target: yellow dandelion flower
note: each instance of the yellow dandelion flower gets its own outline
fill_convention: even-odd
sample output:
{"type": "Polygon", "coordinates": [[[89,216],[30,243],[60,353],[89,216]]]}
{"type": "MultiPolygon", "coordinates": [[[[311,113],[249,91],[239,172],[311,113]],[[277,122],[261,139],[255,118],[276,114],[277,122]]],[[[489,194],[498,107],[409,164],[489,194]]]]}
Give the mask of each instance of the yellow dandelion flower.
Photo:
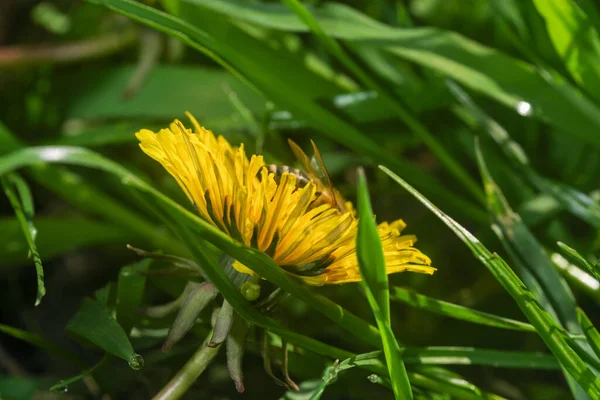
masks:
{"type": "MultiPolygon", "coordinates": [[[[347,211],[342,212],[328,204],[311,207],[317,196],[315,183],[311,181],[303,187],[297,187],[295,174],[283,173],[277,183],[273,173],[268,170],[261,155],[246,156],[243,146],[233,147],[221,136],[216,137],[211,131],[201,127],[189,113],[195,131],[185,128],[181,121],[174,121],[168,129],[163,129],[156,133],[144,128],[136,133],[141,148],[146,154],[160,163],[177,181],[202,218],[241,243],[267,253],[282,269],[313,285],[334,284],[361,281],[356,251],[357,219],[350,203],[347,203],[347,211]]],[[[430,259],[413,246],[417,239],[412,235],[400,235],[405,226],[401,219],[392,223],[382,222],[378,228],[384,252],[388,274],[397,272],[408,271],[431,274],[436,270],[430,266],[430,259]]],[[[237,262],[233,265],[240,273],[255,274],[250,269],[237,262]]]]}

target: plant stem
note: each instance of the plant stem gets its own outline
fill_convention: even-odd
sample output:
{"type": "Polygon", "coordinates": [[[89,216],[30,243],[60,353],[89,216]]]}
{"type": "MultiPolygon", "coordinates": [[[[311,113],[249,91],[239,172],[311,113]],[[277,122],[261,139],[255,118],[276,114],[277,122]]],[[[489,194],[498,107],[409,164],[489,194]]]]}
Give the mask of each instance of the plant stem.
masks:
{"type": "Polygon", "coordinates": [[[209,347],[207,345],[211,338],[213,333],[211,329],[204,341],[195,353],[173,378],[169,382],[152,400],[173,400],[178,399],[185,394],[190,387],[197,379],[211,362],[218,352],[221,346],[209,347]]]}

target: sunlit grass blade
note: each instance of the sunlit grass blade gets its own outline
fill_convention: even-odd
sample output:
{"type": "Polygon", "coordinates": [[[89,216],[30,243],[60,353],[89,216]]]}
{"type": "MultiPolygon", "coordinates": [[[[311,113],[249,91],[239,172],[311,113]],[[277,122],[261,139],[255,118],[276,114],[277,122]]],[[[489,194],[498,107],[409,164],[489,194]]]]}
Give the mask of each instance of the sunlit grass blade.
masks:
{"type": "Polygon", "coordinates": [[[136,354],[126,334],[120,325],[111,316],[105,306],[89,298],[85,298],[80,309],[70,321],[67,326],[68,331],[96,345],[105,351],[126,361],[132,369],[139,369],[143,367],[143,360],[141,356],[136,354]]]}
{"type": "Polygon", "coordinates": [[[392,287],[390,295],[391,301],[400,301],[414,307],[441,315],[456,319],[497,328],[530,332],[536,332],[536,329],[530,324],[515,320],[502,317],[484,312],[479,311],[422,295],[410,290],[397,287],[392,287]]]}
{"type": "MultiPolygon", "coordinates": [[[[518,214],[514,213],[500,189],[491,176],[485,163],[478,141],[476,141],[475,151],[484,186],[488,199],[488,207],[494,220],[493,229],[515,263],[524,267],[530,274],[524,274],[524,281],[530,283],[535,282],[536,290],[531,290],[543,307],[548,300],[551,306],[546,308],[548,312],[555,312],[559,322],[563,326],[571,333],[578,334],[583,333],[577,319],[575,298],[569,287],[557,270],[553,268],[549,258],[544,249],[522,221],[518,214]],[[541,290],[537,290],[538,284],[541,290]]],[[[566,374],[566,378],[575,397],[579,399],[584,397],[580,389],[572,380],[574,376],[566,374]]],[[[582,346],[589,347],[584,340],[582,344],[570,338],[566,341],[574,351],[583,350],[582,346]]],[[[583,361],[589,364],[587,351],[584,356],[580,355],[583,361]]]]}
{"type": "Polygon", "coordinates": [[[599,98],[600,84],[600,45],[597,33],[592,27],[588,18],[576,2],[565,0],[534,0],[533,3],[539,13],[545,21],[549,35],[556,50],[568,70],[577,83],[593,97],[599,98]]]}
{"type": "Polygon", "coordinates": [[[409,373],[412,382],[416,385],[423,388],[450,395],[451,398],[462,399],[478,399],[485,398],[484,392],[475,385],[463,378],[459,375],[445,370],[441,370],[435,367],[421,367],[416,370],[409,373]]]}
{"type": "Polygon", "coordinates": [[[600,281],[600,272],[597,266],[593,266],[580,254],[576,250],[561,242],[556,243],[565,255],[576,263],[583,270],[592,276],[598,281],[600,281]]]}
{"type": "Polygon", "coordinates": [[[13,209],[13,211],[20,224],[22,232],[26,240],[30,257],[32,258],[35,266],[37,278],[37,293],[35,303],[36,306],[40,304],[42,298],[46,293],[44,282],[44,272],[41,258],[37,249],[36,242],[37,230],[33,222],[34,210],[32,195],[26,182],[17,173],[13,173],[0,177],[0,182],[7,197],[13,209]]]}
{"type": "Polygon", "coordinates": [[[388,281],[385,260],[381,241],[373,215],[364,170],[358,169],[358,231],[356,240],[357,254],[360,272],[363,279],[361,283],[375,317],[381,336],[382,343],[394,393],[396,399],[409,399],[413,397],[410,384],[402,358],[399,346],[391,328],[388,281]]]}
{"type": "Polygon", "coordinates": [[[490,272],[511,296],[514,300],[559,362],[593,399],[600,399],[600,381],[578,355],[570,348],[563,330],[539,304],[535,297],[500,256],[492,253],[475,237],[468,231],[438,208],[421,194],[387,168],[380,166],[381,169],[416,198],[439,218],[443,222],[467,245],[474,255],[490,272]]]}
{"type": "Polygon", "coordinates": [[[580,328],[577,321],[575,310],[575,297],[560,275],[552,265],[544,249],[522,221],[518,214],[514,213],[503,194],[489,173],[480,149],[477,142],[476,151],[478,163],[484,185],[488,198],[488,206],[496,227],[496,232],[501,233],[498,238],[511,248],[512,252],[527,269],[532,273],[543,289],[563,325],[572,333],[580,333],[580,328]]]}
{"type": "Polygon", "coordinates": [[[333,39],[324,31],[317,20],[299,0],[284,0],[285,4],[309,27],[311,31],[319,37],[330,52],[339,59],[341,63],[349,69],[368,88],[375,91],[389,108],[405,122],[410,129],[425,143],[447,169],[474,196],[483,203],[484,197],[480,187],[459,163],[446,150],[430,131],[401,104],[389,91],[385,86],[381,84],[353,60],[351,56],[333,39]]]}
{"type": "Polygon", "coordinates": [[[584,333],[588,339],[588,342],[593,350],[597,357],[600,358],[600,334],[591,321],[582,309],[577,308],[577,313],[579,321],[584,333]]]}

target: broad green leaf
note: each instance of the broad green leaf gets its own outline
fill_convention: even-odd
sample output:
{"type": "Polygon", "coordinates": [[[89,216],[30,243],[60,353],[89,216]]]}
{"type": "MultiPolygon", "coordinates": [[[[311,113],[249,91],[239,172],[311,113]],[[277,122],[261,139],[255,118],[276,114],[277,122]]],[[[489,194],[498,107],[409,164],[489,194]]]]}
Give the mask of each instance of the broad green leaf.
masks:
{"type": "Polygon", "coordinates": [[[44,272],[41,258],[37,249],[36,242],[37,230],[33,223],[34,211],[32,195],[25,181],[17,173],[12,173],[5,176],[0,177],[0,181],[4,191],[11,205],[27,243],[29,254],[33,260],[35,266],[37,278],[37,294],[35,302],[36,306],[40,304],[42,297],[47,293],[44,284],[44,272]]]}
{"type": "Polygon", "coordinates": [[[129,0],[88,0],[106,6],[115,11],[179,38],[194,48],[206,54],[267,97],[281,108],[290,112],[296,117],[305,121],[333,140],[379,162],[384,162],[395,170],[410,178],[414,183],[429,193],[441,195],[458,212],[462,212],[468,219],[481,218],[480,209],[444,188],[430,175],[410,163],[388,153],[367,135],[322,105],[319,99],[325,97],[332,97],[338,89],[328,80],[307,69],[301,59],[296,55],[283,50],[276,50],[267,44],[249,35],[231,22],[208,9],[182,4],[184,21],[133,1],[129,0]],[[286,71],[285,77],[280,71],[286,71]]]}
{"type": "Polygon", "coordinates": [[[137,319],[137,309],[140,305],[144,294],[148,269],[151,262],[149,258],[136,263],[125,266],[120,270],[117,285],[116,312],[116,320],[122,327],[126,334],[129,334],[137,319]]]}
{"type": "MultiPolygon", "coordinates": [[[[327,3],[311,12],[325,32],[332,37],[361,44],[369,44],[422,66],[432,69],[458,81],[473,90],[488,96],[525,116],[533,116],[571,134],[596,145],[600,145],[600,137],[596,133],[600,126],[600,109],[558,73],[549,69],[539,69],[535,66],[519,60],[453,32],[428,27],[405,29],[396,29],[376,21],[342,4],[327,3]]],[[[243,21],[270,28],[295,32],[304,32],[309,29],[297,16],[280,4],[260,4],[228,0],[183,0],[243,21]]]]}
{"type": "Polygon", "coordinates": [[[454,304],[422,295],[410,290],[404,289],[397,287],[393,287],[390,295],[391,300],[396,301],[400,301],[417,308],[452,318],[497,328],[533,332],[537,330],[531,325],[523,322],[501,317],[454,304]]]}
{"type": "Polygon", "coordinates": [[[67,326],[68,331],[94,344],[107,352],[127,361],[131,368],[136,370],[143,367],[143,360],[140,355],[136,354],[123,329],[111,316],[105,306],[89,298],[85,298],[80,309],[70,321],[67,326]]]}
{"type": "Polygon", "coordinates": [[[600,399],[600,381],[586,364],[568,344],[566,336],[562,333],[562,329],[540,305],[535,297],[501,257],[492,253],[473,235],[434,205],[421,194],[387,168],[379,166],[382,170],[414,196],[443,222],[467,245],[474,255],[490,272],[511,296],[514,300],[559,362],[593,399],[600,399]]]}
{"type": "Polygon", "coordinates": [[[597,32],[593,27],[588,18],[576,2],[567,0],[533,0],[539,13],[545,20],[548,33],[558,54],[577,83],[591,95],[599,99],[598,93],[600,89],[600,39],[597,32]]]}
{"type": "Polygon", "coordinates": [[[356,248],[360,272],[362,279],[361,283],[365,291],[376,320],[381,336],[382,343],[394,393],[396,399],[402,399],[413,398],[410,384],[402,358],[399,346],[391,328],[388,280],[384,255],[381,241],[373,215],[364,171],[359,168],[358,177],[358,231],[356,241],[356,248]]]}
{"type": "MultiPolygon", "coordinates": [[[[128,232],[110,223],[98,222],[84,219],[47,217],[37,217],[35,223],[38,233],[36,240],[36,245],[41,257],[48,260],[76,249],[85,248],[101,245],[116,245],[125,248],[126,244],[137,238],[135,234],[128,232]]],[[[27,254],[28,246],[25,237],[21,235],[20,222],[15,218],[0,218],[0,244],[0,264],[7,267],[11,265],[19,265],[28,262],[27,254]]]]}

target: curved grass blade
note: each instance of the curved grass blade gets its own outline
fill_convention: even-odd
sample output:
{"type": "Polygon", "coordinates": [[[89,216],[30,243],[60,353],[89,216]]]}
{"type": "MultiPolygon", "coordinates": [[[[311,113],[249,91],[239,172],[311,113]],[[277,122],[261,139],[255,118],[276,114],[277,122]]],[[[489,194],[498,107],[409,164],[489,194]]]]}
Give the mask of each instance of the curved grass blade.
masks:
{"type": "Polygon", "coordinates": [[[376,347],[381,347],[381,342],[377,329],[363,320],[357,317],[329,299],[314,293],[305,285],[299,284],[286,274],[274,263],[272,259],[261,252],[241,245],[196,215],[187,210],[162,194],[120,165],[105,158],[97,153],[82,148],[61,146],[50,146],[46,147],[32,147],[18,150],[0,159],[0,176],[15,169],[42,162],[70,164],[94,168],[116,176],[124,184],[139,190],[158,202],[160,208],[164,207],[177,216],[178,220],[183,222],[201,236],[225,252],[229,254],[271,282],[301,299],[357,337],[376,347]]]}
{"type": "Polygon", "coordinates": [[[502,317],[472,309],[419,294],[414,291],[397,287],[393,287],[389,298],[393,301],[400,301],[414,307],[452,318],[497,328],[530,332],[536,332],[536,329],[530,324],[515,320],[502,317]]]}
{"type": "Polygon", "coordinates": [[[44,272],[41,258],[37,249],[36,240],[37,230],[33,223],[34,209],[32,196],[28,186],[24,180],[17,173],[12,173],[5,176],[0,177],[0,182],[18,220],[27,243],[30,255],[34,262],[37,278],[37,293],[35,302],[35,306],[39,305],[43,296],[47,293],[44,284],[44,272]]]}
{"type": "MultiPolygon", "coordinates": [[[[88,182],[86,178],[63,167],[34,163],[29,165],[28,172],[37,183],[79,208],[111,221],[117,226],[123,227],[125,231],[134,233],[154,246],[164,249],[177,254],[186,254],[181,245],[159,227],[151,223],[136,212],[124,206],[88,182]]],[[[0,154],[24,148],[24,144],[0,122],[0,154]]]]}
{"type": "Polygon", "coordinates": [[[382,170],[419,200],[424,205],[446,224],[469,248],[477,259],[488,269],[514,300],[559,362],[593,399],[600,399],[600,381],[577,353],[573,351],[567,342],[567,338],[562,329],[540,305],[535,297],[500,256],[492,253],[475,237],[463,227],[441,211],[421,194],[387,168],[380,166],[382,170]]]}
{"type": "Polygon", "coordinates": [[[412,392],[398,343],[391,328],[388,280],[383,250],[376,224],[374,220],[364,170],[358,169],[358,231],[356,241],[357,254],[360,272],[362,279],[361,283],[375,317],[381,335],[381,339],[394,393],[396,399],[412,399],[412,392]]]}

